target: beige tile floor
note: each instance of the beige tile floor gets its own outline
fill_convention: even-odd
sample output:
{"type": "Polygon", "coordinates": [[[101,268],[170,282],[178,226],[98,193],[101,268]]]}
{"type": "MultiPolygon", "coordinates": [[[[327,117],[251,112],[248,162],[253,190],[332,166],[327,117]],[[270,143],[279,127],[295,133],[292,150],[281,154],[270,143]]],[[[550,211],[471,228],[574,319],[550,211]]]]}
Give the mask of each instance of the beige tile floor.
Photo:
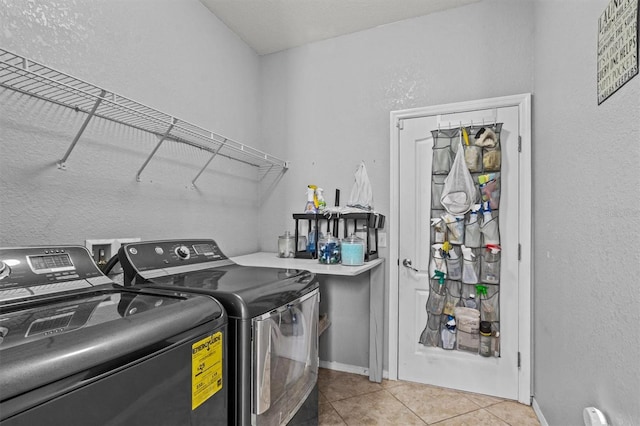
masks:
{"type": "Polygon", "coordinates": [[[519,426],[540,425],[532,408],[514,401],[410,382],[383,380],[382,384],[371,382],[365,376],[320,368],[318,383],[320,393],[319,400],[319,425],[394,425],[483,426],[519,426]]]}

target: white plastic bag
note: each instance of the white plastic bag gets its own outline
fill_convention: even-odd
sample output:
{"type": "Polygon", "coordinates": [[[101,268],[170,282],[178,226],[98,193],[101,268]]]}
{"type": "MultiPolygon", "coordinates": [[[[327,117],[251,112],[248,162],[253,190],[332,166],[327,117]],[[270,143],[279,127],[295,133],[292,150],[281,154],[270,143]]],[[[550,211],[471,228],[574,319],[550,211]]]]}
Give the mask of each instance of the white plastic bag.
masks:
{"type": "Polygon", "coordinates": [[[477,198],[477,193],[474,181],[466,165],[464,157],[464,150],[461,144],[457,151],[452,167],[445,181],[441,199],[441,203],[447,212],[454,215],[463,215],[470,210],[475,203],[477,198]]]}
{"type": "Polygon", "coordinates": [[[364,162],[361,162],[355,173],[355,182],[353,186],[347,206],[359,208],[367,210],[373,210],[373,197],[371,185],[367,173],[364,162]]]}

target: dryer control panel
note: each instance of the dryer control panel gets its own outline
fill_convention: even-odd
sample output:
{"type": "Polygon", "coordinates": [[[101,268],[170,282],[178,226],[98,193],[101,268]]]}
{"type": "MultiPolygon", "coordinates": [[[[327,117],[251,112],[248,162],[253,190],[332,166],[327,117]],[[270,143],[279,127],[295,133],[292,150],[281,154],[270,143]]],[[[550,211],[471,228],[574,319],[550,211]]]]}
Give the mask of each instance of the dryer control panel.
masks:
{"type": "Polygon", "coordinates": [[[0,302],[11,301],[70,291],[112,283],[97,267],[87,249],[81,246],[43,246],[36,247],[0,248],[0,302]]]}
{"type": "Polygon", "coordinates": [[[234,264],[221,250],[215,241],[211,239],[195,239],[193,240],[168,240],[137,242],[126,244],[119,249],[118,256],[125,274],[125,285],[130,284],[133,277],[139,275],[145,279],[149,279],[181,273],[234,264]]]}

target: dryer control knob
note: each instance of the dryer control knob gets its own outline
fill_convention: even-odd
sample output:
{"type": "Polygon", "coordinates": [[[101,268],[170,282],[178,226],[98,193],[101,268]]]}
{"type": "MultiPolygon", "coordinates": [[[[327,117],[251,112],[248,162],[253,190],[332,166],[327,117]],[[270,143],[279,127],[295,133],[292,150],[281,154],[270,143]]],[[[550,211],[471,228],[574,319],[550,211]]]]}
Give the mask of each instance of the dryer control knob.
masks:
{"type": "Polygon", "coordinates": [[[189,259],[190,255],[190,253],[189,248],[183,245],[178,247],[175,250],[176,255],[180,258],[183,259],[189,259]]]}
{"type": "Polygon", "coordinates": [[[11,271],[10,267],[5,262],[1,261],[0,262],[0,280],[4,279],[10,275],[11,271]]]}

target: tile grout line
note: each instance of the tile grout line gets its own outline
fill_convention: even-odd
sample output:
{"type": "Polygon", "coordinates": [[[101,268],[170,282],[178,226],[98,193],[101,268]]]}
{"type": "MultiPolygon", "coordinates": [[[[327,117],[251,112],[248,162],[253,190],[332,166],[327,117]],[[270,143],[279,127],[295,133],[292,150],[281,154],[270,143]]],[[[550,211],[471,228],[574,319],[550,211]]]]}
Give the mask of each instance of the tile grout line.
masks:
{"type": "Polygon", "coordinates": [[[332,408],[336,413],[340,419],[341,419],[344,424],[348,426],[348,424],[346,420],[342,417],[338,411],[333,405],[330,401],[330,404],[332,408]]]}
{"type": "Polygon", "coordinates": [[[327,399],[328,402],[334,402],[343,401],[352,398],[366,395],[381,391],[381,390],[385,390],[384,388],[380,387],[379,389],[365,392],[359,394],[351,395],[347,397],[342,398],[333,400],[334,401],[330,401],[327,399]]]}
{"type": "Polygon", "coordinates": [[[412,413],[421,421],[426,425],[429,426],[429,423],[427,422],[420,416],[409,407],[400,400],[393,394],[386,389],[383,389],[386,393],[390,395],[403,406],[412,413]]]}

